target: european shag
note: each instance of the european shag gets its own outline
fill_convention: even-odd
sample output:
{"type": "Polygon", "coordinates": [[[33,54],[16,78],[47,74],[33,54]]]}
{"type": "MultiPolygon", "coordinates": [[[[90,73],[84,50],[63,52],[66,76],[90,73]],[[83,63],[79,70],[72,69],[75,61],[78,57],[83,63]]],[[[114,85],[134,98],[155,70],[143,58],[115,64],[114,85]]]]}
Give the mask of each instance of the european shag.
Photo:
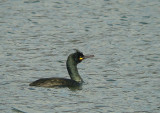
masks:
{"type": "Polygon", "coordinates": [[[82,85],[83,81],[83,80],[79,74],[78,72],[77,65],[79,63],[83,60],[87,58],[90,58],[95,56],[93,55],[86,55],[88,56],[83,55],[83,53],[76,49],[75,48],[76,52],[69,55],[66,63],[67,71],[68,69],[68,74],[69,74],[71,79],[61,78],[54,78],[56,77],[50,78],[42,78],[31,83],[30,86],[45,87],[57,87],[55,86],[62,87],[70,87],[68,88],[74,87],[78,87],[82,85]]]}

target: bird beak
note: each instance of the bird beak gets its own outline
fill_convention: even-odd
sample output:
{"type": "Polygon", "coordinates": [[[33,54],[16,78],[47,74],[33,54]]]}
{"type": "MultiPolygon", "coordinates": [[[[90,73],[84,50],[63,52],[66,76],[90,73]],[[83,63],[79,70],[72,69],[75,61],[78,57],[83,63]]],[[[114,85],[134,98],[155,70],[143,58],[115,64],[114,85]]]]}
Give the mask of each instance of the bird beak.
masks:
{"type": "Polygon", "coordinates": [[[85,55],[83,58],[83,59],[90,58],[94,57],[94,55],[85,55]]]}
{"type": "Polygon", "coordinates": [[[81,61],[87,58],[90,58],[95,56],[93,55],[85,55],[84,57],[80,57],[79,60],[81,61]]]}

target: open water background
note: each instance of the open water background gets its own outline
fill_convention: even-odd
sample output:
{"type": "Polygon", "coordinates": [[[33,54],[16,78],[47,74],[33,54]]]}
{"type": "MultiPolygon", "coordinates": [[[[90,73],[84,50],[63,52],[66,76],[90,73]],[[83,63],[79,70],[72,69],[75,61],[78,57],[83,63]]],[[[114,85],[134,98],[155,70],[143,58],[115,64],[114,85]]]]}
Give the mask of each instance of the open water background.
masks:
{"type": "Polygon", "coordinates": [[[62,112],[76,113],[159,113],[160,109],[160,0],[0,0],[0,113],[60,113],[62,112]],[[75,48],[79,49],[85,54],[94,54],[96,57],[84,61],[78,65],[79,71],[85,83],[82,90],[73,91],[67,88],[40,88],[28,86],[31,82],[40,78],[51,77],[64,77],[69,78],[65,65],[67,57],[75,48]]]}

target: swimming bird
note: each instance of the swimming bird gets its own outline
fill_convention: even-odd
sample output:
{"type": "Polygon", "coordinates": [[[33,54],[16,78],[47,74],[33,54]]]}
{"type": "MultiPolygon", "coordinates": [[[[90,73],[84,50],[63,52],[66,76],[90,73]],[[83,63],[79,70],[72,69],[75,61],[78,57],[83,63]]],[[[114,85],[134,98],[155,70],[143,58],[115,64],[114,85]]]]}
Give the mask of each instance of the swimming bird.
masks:
{"type": "Polygon", "coordinates": [[[30,84],[28,85],[32,86],[43,87],[47,87],[49,88],[58,86],[59,87],[78,87],[82,85],[83,81],[83,80],[79,74],[78,72],[77,65],[78,64],[84,60],[85,59],[90,58],[95,56],[93,55],[85,55],[87,56],[83,55],[83,53],[82,52],[76,49],[74,50],[76,50],[75,53],[70,54],[67,59],[66,66],[71,79],[63,78],[56,78],[58,77],[54,78],[55,77],[51,78],[42,78],[33,82],[30,84]]]}

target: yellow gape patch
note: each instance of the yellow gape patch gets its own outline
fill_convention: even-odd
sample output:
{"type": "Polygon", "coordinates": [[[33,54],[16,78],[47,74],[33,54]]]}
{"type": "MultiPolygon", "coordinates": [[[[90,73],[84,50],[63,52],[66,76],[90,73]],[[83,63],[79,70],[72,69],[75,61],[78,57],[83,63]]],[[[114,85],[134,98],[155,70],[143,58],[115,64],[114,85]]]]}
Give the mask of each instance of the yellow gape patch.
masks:
{"type": "Polygon", "coordinates": [[[83,60],[85,58],[81,57],[80,56],[79,60],[83,60]]]}

